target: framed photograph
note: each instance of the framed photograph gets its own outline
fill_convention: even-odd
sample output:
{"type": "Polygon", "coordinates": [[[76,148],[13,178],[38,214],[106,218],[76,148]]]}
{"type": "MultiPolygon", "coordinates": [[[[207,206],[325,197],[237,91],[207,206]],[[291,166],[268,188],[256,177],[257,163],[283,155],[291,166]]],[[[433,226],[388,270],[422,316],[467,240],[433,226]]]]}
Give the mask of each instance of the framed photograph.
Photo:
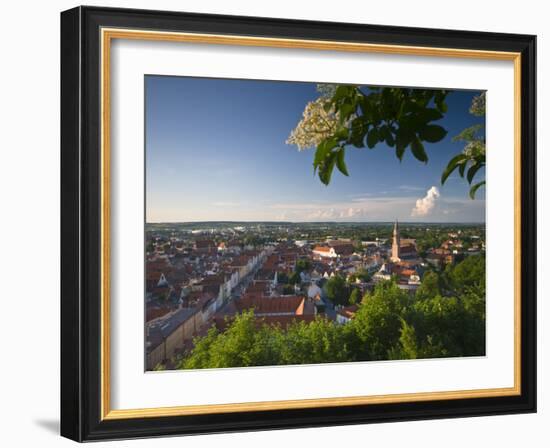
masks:
{"type": "Polygon", "coordinates": [[[61,434],[78,441],[536,412],[536,325],[535,36],[88,7],[79,7],[61,13],[62,328],[61,434]]]}

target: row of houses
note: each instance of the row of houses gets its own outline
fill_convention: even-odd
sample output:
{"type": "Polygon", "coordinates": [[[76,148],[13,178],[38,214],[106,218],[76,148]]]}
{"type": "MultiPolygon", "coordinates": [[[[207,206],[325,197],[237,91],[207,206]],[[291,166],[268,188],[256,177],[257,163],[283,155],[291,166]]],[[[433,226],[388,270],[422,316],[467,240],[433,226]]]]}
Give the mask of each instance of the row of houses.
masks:
{"type": "MultiPolygon", "coordinates": [[[[233,291],[243,280],[256,271],[273,251],[273,247],[268,247],[253,251],[247,251],[236,257],[226,266],[224,271],[205,276],[198,281],[191,282],[182,289],[176,304],[172,302],[164,300],[149,303],[146,310],[146,364],[147,370],[154,369],[157,364],[165,362],[184,349],[218,310],[229,300],[233,291]]],[[[153,290],[162,289],[173,293],[175,289],[169,283],[165,276],[162,272],[158,277],[160,282],[153,286],[153,290]]],[[[206,244],[200,247],[206,255],[211,249],[211,245],[206,244]]]]}
{"type": "Polygon", "coordinates": [[[187,341],[191,340],[192,338],[215,311],[214,301],[203,306],[191,308],[180,308],[170,313],[152,321],[146,324],[146,370],[152,370],[158,365],[164,363],[175,355],[179,351],[183,349],[187,341]]]}

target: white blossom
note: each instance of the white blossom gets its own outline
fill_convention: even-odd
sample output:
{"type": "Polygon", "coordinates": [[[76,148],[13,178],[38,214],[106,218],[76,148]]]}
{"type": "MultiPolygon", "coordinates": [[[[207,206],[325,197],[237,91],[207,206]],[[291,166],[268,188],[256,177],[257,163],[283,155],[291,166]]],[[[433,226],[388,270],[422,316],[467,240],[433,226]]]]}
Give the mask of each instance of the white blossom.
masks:
{"type": "Polygon", "coordinates": [[[326,98],[321,97],[314,101],[309,102],[306,106],[301,120],[285,142],[288,144],[293,144],[298,146],[299,150],[315,147],[321,142],[335,133],[338,125],[338,113],[333,112],[333,109],[325,110],[325,106],[328,102],[326,98]]]}

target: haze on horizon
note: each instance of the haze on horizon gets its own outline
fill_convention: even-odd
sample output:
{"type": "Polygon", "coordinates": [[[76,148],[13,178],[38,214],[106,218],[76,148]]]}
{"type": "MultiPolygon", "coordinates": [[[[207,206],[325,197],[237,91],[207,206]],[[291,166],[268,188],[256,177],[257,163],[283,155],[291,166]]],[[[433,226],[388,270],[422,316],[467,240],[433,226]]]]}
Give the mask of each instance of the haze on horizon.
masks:
{"type": "Polygon", "coordinates": [[[347,222],[351,223],[390,222],[473,223],[485,223],[485,191],[480,190],[475,201],[468,198],[468,183],[454,174],[444,186],[439,185],[441,174],[449,159],[461,150],[463,143],[453,143],[450,139],[464,128],[481,121],[468,113],[471,100],[478,91],[454,91],[448,97],[449,112],[439,123],[450,132],[440,143],[425,145],[430,159],[427,164],[420,163],[407,151],[401,164],[392,150],[380,144],[374,149],[349,149],[347,153],[349,178],[335,172],[331,184],[326,188],[312,172],[313,150],[298,151],[296,147],[284,143],[299,120],[307,102],[317,97],[316,84],[308,83],[209,79],[180,77],[146,76],[146,219],[148,223],[182,223],[224,221],[245,222],[347,222]]]}
{"type": "MultiPolygon", "coordinates": [[[[377,224],[385,225],[392,224],[397,220],[374,221],[251,221],[214,220],[210,221],[183,221],[147,222],[146,225],[197,225],[220,224],[220,223],[236,225],[243,224],[266,224],[270,225],[285,224],[299,225],[304,224],[333,225],[379,225],[377,224]]],[[[422,225],[426,224],[441,225],[485,225],[485,222],[465,222],[443,221],[438,222],[428,221],[397,221],[401,225],[422,225]]]]}

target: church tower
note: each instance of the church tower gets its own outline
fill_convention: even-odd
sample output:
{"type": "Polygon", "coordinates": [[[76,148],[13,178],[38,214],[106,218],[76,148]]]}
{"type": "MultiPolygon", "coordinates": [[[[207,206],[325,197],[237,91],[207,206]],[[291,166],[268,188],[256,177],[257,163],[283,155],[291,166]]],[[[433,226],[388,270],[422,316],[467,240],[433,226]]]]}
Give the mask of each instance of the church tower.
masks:
{"type": "Polygon", "coordinates": [[[401,261],[400,254],[400,239],[398,221],[396,220],[394,224],[391,255],[390,260],[393,262],[399,262],[401,261]]]}

